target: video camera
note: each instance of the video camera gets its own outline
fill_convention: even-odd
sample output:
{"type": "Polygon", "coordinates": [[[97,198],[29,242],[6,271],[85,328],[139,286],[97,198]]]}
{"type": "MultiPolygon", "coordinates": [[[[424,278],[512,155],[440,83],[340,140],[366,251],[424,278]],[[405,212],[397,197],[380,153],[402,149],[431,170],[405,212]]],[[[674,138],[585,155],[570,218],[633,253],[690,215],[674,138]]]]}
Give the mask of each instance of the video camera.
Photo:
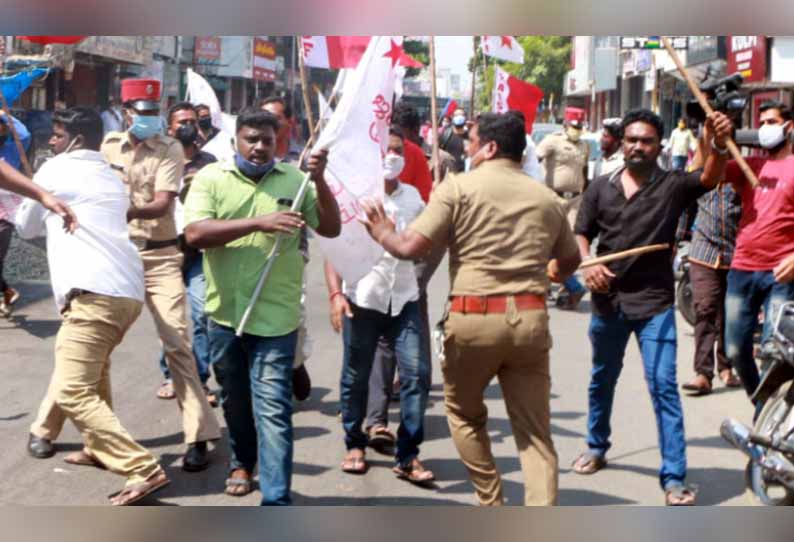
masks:
{"type": "MultiPolygon", "coordinates": [[[[714,81],[707,81],[700,86],[700,90],[705,94],[712,109],[722,112],[731,118],[736,124],[740,124],[742,114],[748,103],[748,98],[739,91],[744,79],[740,73],[735,73],[714,81]]],[[[686,104],[686,116],[700,124],[705,123],[706,113],[695,99],[686,104]]]]}

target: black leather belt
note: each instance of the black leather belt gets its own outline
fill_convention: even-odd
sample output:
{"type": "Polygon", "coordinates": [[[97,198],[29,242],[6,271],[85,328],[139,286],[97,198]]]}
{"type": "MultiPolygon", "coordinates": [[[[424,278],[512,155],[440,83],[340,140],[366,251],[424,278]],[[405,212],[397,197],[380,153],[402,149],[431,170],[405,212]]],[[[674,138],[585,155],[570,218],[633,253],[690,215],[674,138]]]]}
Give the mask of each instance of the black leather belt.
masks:
{"type": "Polygon", "coordinates": [[[151,240],[147,240],[146,242],[139,246],[139,250],[142,251],[154,250],[178,245],[178,239],[170,239],[172,240],[155,241],[151,240]]]}

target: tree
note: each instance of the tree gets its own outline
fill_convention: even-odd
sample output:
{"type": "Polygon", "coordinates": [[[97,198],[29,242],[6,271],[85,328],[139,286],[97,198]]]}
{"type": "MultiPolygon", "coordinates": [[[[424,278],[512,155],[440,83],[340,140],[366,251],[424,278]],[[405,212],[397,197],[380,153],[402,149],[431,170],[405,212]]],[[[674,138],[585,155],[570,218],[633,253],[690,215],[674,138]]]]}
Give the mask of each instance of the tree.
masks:
{"type": "Polygon", "coordinates": [[[478,79],[481,83],[482,91],[478,93],[477,100],[478,109],[482,111],[490,110],[491,92],[494,81],[494,64],[498,65],[512,75],[536,85],[543,91],[546,101],[553,93],[558,104],[562,96],[565,74],[570,68],[570,58],[572,43],[571,38],[566,36],[518,36],[517,39],[523,48],[525,60],[523,64],[515,64],[487,57],[487,68],[483,74],[482,67],[483,58],[481,54],[477,59],[478,79]]]}
{"type": "MultiPolygon", "coordinates": [[[[405,40],[403,43],[403,47],[405,52],[426,66],[429,66],[429,44],[424,42],[411,40],[405,40]]],[[[420,72],[422,68],[407,68],[405,77],[407,78],[416,77],[420,72]]]]}

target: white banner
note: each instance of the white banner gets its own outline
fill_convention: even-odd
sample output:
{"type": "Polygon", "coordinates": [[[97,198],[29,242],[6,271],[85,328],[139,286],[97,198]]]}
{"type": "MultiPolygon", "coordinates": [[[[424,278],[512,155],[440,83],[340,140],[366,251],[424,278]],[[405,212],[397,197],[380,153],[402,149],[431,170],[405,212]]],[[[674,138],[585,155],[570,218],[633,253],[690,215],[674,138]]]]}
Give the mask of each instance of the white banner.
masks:
{"type": "Polygon", "coordinates": [[[384,192],[382,159],[386,152],[395,82],[395,68],[402,52],[402,36],[375,36],[370,42],[357,68],[345,78],[340,100],[328,124],[320,135],[315,148],[326,148],[330,149],[326,178],[337,200],[342,217],[342,233],[334,240],[317,236],[322,251],[345,281],[353,284],[370,271],[383,254],[383,249],[371,239],[365,228],[357,219],[365,217],[359,202],[364,198],[383,199],[384,192]]]}

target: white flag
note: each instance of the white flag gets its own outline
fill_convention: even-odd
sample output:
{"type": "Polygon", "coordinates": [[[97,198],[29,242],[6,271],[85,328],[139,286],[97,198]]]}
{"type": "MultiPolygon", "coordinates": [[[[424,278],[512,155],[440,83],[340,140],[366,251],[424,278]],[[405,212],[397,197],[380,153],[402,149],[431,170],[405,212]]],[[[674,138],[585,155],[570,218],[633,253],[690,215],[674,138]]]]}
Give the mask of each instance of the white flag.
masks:
{"type": "Polygon", "coordinates": [[[333,110],[321,91],[317,91],[318,98],[319,112],[319,120],[322,122],[330,120],[333,113],[333,110]]]}
{"type": "Polygon", "coordinates": [[[200,75],[190,68],[187,68],[186,100],[194,105],[198,105],[202,104],[209,107],[212,118],[212,123],[216,128],[221,129],[223,124],[221,115],[222,111],[220,104],[214,91],[209,83],[200,75]]]}
{"type": "Polygon", "coordinates": [[[338,105],[325,129],[321,132],[315,149],[326,148],[330,150],[326,172],[326,178],[339,206],[342,218],[342,231],[339,237],[330,239],[318,236],[319,245],[336,270],[349,283],[355,282],[370,272],[383,253],[383,248],[373,241],[358,219],[365,216],[359,202],[364,198],[383,199],[384,191],[382,160],[387,148],[395,81],[395,68],[402,53],[402,36],[377,36],[372,38],[357,68],[346,77],[338,105]]]}
{"type": "Polygon", "coordinates": [[[523,49],[517,40],[512,36],[482,36],[481,45],[482,50],[486,55],[503,60],[520,64],[524,62],[524,53],[523,49]]]}

